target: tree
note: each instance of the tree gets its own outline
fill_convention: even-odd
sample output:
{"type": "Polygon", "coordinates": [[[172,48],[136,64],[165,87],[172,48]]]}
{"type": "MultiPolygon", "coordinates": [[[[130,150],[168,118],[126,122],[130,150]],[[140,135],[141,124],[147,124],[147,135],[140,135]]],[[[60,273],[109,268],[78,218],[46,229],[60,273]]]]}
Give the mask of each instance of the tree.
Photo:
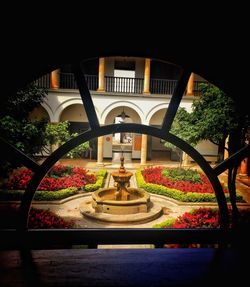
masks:
{"type": "Polygon", "coordinates": [[[33,157],[42,150],[41,149],[45,144],[45,140],[44,135],[47,122],[46,120],[43,120],[32,122],[26,118],[18,120],[10,116],[4,116],[0,121],[0,131],[1,137],[5,139],[21,151],[30,156],[33,157]]]}
{"type": "Polygon", "coordinates": [[[218,88],[214,86],[207,84],[200,84],[199,88],[202,94],[200,98],[194,101],[192,107],[193,111],[191,115],[193,124],[196,126],[196,130],[199,141],[204,140],[208,140],[215,144],[219,146],[219,156],[218,160],[222,161],[224,156],[225,142],[226,139],[232,131],[237,130],[239,126],[239,115],[237,114],[235,105],[234,101],[218,88]]]}
{"type": "MultiPolygon", "coordinates": [[[[192,124],[191,119],[191,115],[183,108],[179,108],[177,112],[176,116],[171,128],[171,133],[178,136],[179,137],[192,146],[195,146],[198,142],[199,141],[195,125],[192,124]]],[[[174,145],[168,142],[164,142],[164,146],[171,149],[178,154],[178,155],[180,159],[180,167],[182,164],[183,151],[174,145]]]]}
{"type": "MultiPolygon", "coordinates": [[[[246,120],[246,115],[242,115],[235,104],[234,101],[218,88],[208,84],[200,84],[199,88],[201,92],[201,97],[193,102],[192,108],[192,112],[188,113],[182,109],[179,109],[171,128],[172,133],[194,146],[199,142],[203,140],[208,140],[219,146],[219,161],[223,160],[226,138],[229,137],[229,141],[228,150],[229,156],[236,152],[244,143],[244,133],[243,131],[249,129],[249,124],[246,120]]],[[[236,204],[236,192],[235,183],[237,171],[237,167],[228,169],[228,186],[230,194],[230,200],[232,207],[233,217],[237,222],[238,212],[236,204]]]]}
{"type": "Polygon", "coordinates": [[[47,94],[47,90],[43,88],[39,88],[34,84],[32,83],[23,90],[17,92],[16,96],[11,96],[5,100],[3,104],[4,108],[0,113],[0,133],[3,138],[28,155],[33,156],[40,151],[42,146],[45,144],[44,137],[45,128],[47,121],[43,119],[39,121],[31,121],[29,118],[29,113],[42,102],[44,98],[47,94]]]}
{"type": "Polygon", "coordinates": [[[177,113],[171,128],[171,132],[193,146],[196,146],[201,140],[208,140],[219,146],[220,160],[224,159],[223,158],[225,146],[225,141],[230,132],[238,129],[239,125],[239,117],[236,111],[233,100],[218,88],[208,84],[200,84],[199,88],[202,94],[200,98],[194,101],[192,105],[192,112],[188,113],[184,108],[180,108],[177,113]]]}
{"type": "MultiPolygon", "coordinates": [[[[246,127],[246,115],[242,114],[237,108],[236,103],[228,96],[218,88],[207,84],[201,84],[199,87],[201,91],[202,95],[200,99],[194,101],[192,116],[201,140],[209,140],[219,146],[219,161],[224,160],[224,150],[227,149],[230,156],[240,149],[244,144],[244,135],[243,131],[246,127]],[[225,145],[225,141],[228,136],[229,139],[227,148],[225,145]]],[[[228,186],[232,208],[232,214],[235,225],[237,224],[239,212],[236,203],[236,177],[238,169],[238,165],[233,168],[228,168],[228,186]]]]}
{"type": "Polygon", "coordinates": [[[28,118],[29,113],[41,104],[48,92],[47,89],[38,87],[35,83],[31,83],[24,89],[19,91],[15,94],[4,98],[2,104],[3,109],[0,110],[0,119],[1,119],[6,116],[8,116],[12,117],[17,120],[24,119],[28,118]]]}
{"type": "MultiPolygon", "coordinates": [[[[75,137],[79,134],[78,133],[74,133],[70,134],[69,129],[69,125],[71,124],[67,121],[63,121],[65,122],[55,123],[48,123],[46,127],[45,136],[46,143],[47,145],[56,146],[60,146],[74,137],[75,137]]],[[[66,156],[70,158],[79,158],[83,157],[85,152],[89,149],[89,142],[84,142],[70,151],[68,152],[66,156]]]]}
{"type": "MultiPolygon", "coordinates": [[[[31,121],[29,118],[29,113],[42,102],[44,98],[47,94],[47,90],[43,88],[39,88],[34,84],[32,83],[22,90],[18,92],[14,95],[4,98],[3,107],[0,111],[0,136],[20,150],[29,156],[33,156],[40,151],[41,147],[45,144],[44,134],[45,132],[46,120],[36,121],[31,121]]],[[[6,173],[10,167],[9,163],[2,162],[0,167],[3,174],[7,174],[6,173]]]]}

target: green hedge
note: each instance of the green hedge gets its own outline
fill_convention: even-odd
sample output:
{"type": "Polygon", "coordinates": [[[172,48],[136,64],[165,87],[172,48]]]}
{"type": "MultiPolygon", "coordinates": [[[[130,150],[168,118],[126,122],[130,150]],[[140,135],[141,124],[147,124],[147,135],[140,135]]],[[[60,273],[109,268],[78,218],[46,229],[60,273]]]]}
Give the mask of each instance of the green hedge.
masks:
{"type": "Polygon", "coordinates": [[[169,219],[168,219],[160,223],[153,225],[153,228],[169,228],[167,227],[171,228],[175,222],[176,220],[176,218],[171,218],[169,219]]]}
{"type": "MultiPolygon", "coordinates": [[[[185,193],[179,190],[175,189],[171,189],[167,187],[160,185],[150,183],[146,183],[141,172],[142,171],[137,171],[136,174],[137,184],[139,188],[143,188],[145,190],[150,193],[157,194],[169,197],[179,201],[186,202],[218,202],[214,193],[195,193],[191,192],[185,193]]],[[[242,195],[237,192],[236,194],[236,198],[237,202],[244,202],[242,195]]],[[[225,194],[226,199],[229,203],[229,193],[225,194]]]]}
{"type": "MultiPolygon", "coordinates": [[[[36,191],[35,195],[34,196],[34,200],[42,201],[59,200],[63,199],[76,194],[78,193],[78,189],[74,187],[70,187],[70,188],[63,189],[56,191],[36,191]]],[[[21,200],[25,191],[23,190],[0,190],[0,200],[21,200]]]]}
{"type": "Polygon", "coordinates": [[[101,170],[97,172],[96,177],[97,178],[96,183],[92,184],[89,184],[85,185],[84,190],[88,192],[92,192],[99,189],[99,188],[103,187],[105,180],[105,179],[107,175],[107,170],[101,170]]]}

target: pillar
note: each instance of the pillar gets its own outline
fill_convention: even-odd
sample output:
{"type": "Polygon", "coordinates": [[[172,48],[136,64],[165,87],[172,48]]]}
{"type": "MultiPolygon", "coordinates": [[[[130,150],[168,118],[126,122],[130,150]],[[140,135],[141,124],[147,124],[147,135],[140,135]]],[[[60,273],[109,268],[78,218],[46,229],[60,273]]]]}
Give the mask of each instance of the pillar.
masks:
{"type": "Polygon", "coordinates": [[[241,162],[240,169],[240,175],[247,176],[248,168],[248,158],[246,158],[241,162]]]}
{"type": "Polygon", "coordinates": [[[227,151],[228,147],[229,136],[228,136],[225,141],[225,146],[227,149],[224,149],[224,160],[228,158],[229,157],[228,150],[227,151]]]}
{"type": "Polygon", "coordinates": [[[190,158],[188,154],[184,152],[183,153],[182,159],[183,161],[183,165],[185,166],[189,166],[190,164],[190,158]]]}
{"type": "Polygon", "coordinates": [[[98,91],[102,92],[105,91],[104,85],[105,77],[104,79],[105,71],[105,58],[99,58],[99,65],[98,82],[98,91]]]}
{"type": "Polygon", "coordinates": [[[187,95],[189,96],[193,96],[194,92],[193,94],[194,80],[194,73],[191,73],[188,83],[187,88],[187,95]]]}
{"type": "Polygon", "coordinates": [[[52,144],[51,147],[51,153],[53,153],[57,148],[58,150],[58,144],[52,144]]]}
{"type": "Polygon", "coordinates": [[[50,85],[52,89],[59,89],[60,85],[60,69],[58,69],[51,72],[51,83],[50,85]]]}
{"type": "MultiPolygon", "coordinates": [[[[248,176],[248,163],[249,157],[247,157],[241,162],[240,169],[240,175],[244,176],[248,176]]],[[[248,145],[250,143],[249,140],[247,140],[244,142],[248,145]]]]}
{"type": "Polygon", "coordinates": [[[145,61],[144,77],[144,86],[143,93],[145,94],[149,94],[150,92],[150,88],[149,90],[150,86],[150,59],[148,58],[146,58],[145,61]]]}
{"type": "Polygon", "coordinates": [[[144,135],[142,135],[141,151],[141,165],[146,165],[147,153],[147,135],[142,134],[144,135]]]}
{"type": "Polygon", "coordinates": [[[98,141],[97,156],[97,165],[102,166],[103,164],[103,136],[99,137],[98,136],[98,141]]]}

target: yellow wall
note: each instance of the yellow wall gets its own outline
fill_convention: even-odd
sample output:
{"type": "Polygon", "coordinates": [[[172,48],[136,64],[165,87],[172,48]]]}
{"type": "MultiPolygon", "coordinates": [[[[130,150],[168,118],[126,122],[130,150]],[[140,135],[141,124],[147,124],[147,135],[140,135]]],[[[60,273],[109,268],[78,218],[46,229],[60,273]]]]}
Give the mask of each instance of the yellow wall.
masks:
{"type": "Polygon", "coordinates": [[[88,122],[88,121],[85,110],[84,109],[83,105],[78,104],[74,104],[64,109],[60,117],[60,121],[64,121],[81,122],[88,122]]]}
{"type": "Polygon", "coordinates": [[[150,125],[161,125],[165,115],[166,111],[166,109],[162,109],[158,111],[152,116],[152,118],[150,120],[150,125]]]}
{"type": "Polygon", "coordinates": [[[41,106],[40,106],[36,108],[29,114],[29,119],[32,121],[42,120],[40,119],[44,118],[49,120],[49,116],[46,110],[41,106]]]}

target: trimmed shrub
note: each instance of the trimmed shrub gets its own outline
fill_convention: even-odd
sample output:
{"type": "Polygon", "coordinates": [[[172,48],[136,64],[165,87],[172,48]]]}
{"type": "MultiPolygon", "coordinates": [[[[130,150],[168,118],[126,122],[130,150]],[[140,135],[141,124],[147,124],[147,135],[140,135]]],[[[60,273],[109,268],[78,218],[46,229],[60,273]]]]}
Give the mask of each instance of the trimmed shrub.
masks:
{"type": "Polygon", "coordinates": [[[176,218],[171,218],[169,219],[168,219],[160,223],[154,225],[153,228],[170,228],[172,227],[176,220],[176,218]]]}
{"type": "Polygon", "coordinates": [[[103,187],[104,185],[105,179],[107,175],[107,170],[101,170],[97,172],[96,177],[96,182],[93,184],[89,184],[85,185],[84,190],[88,192],[92,192],[98,190],[98,189],[103,187]]]}
{"type": "Polygon", "coordinates": [[[198,171],[190,169],[178,168],[170,168],[172,169],[163,168],[162,171],[162,176],[170,179],[175,182],[178,181],[188,181],[194,183],[202,183],[202,179],[200,174],[198,171]]]}
{"type": "MultiPolygon", "coordinates": [[[[69,187],[71,188],[68,188],[56,191],[36,191],[36,192],[34,196],[34,200],[46,201],[55,200],[60,200],[76,194],[78,193],[78,189],[73,187],[69,187]]],[[[21,200],[25,191],[23,190],[0,190],[0,200],[21,200]]]]}

